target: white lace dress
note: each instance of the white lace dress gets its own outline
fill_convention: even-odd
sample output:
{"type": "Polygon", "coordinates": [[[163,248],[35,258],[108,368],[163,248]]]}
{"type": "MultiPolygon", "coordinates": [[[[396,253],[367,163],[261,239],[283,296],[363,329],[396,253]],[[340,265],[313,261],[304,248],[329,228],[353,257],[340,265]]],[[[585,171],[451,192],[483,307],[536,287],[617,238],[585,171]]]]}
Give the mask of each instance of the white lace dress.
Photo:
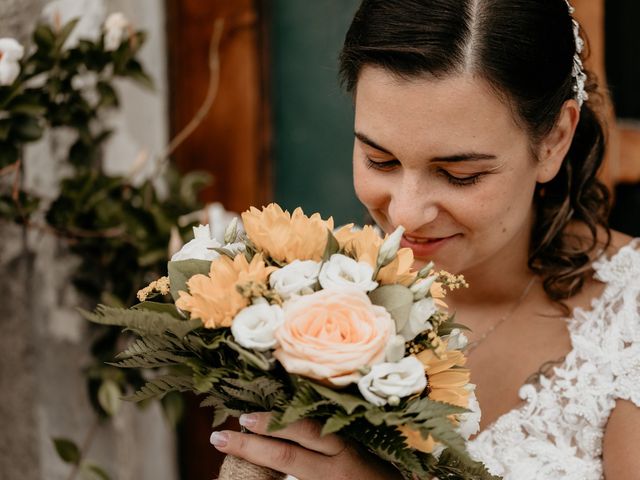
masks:
{"type": "Polygon", "coordinates": [[[602,447],[604,428],[617,399],[630,400],[640,407],[640,238],[621,249],[610,259],[602,257],[594,265],[596,278],[607,285],[601,297],[594,299],[591,310],[575,309],[568,323],[573,348],[560,366],[554,368],[550,378],[541,377],[539,385],[524,385],[519,392],[523,402],[521,406],[505,414],[469,443],[469,452],[476,458],[484,462],[493,474],[502,476],[506,480],[599,480],[603,478],[602,447]]]}

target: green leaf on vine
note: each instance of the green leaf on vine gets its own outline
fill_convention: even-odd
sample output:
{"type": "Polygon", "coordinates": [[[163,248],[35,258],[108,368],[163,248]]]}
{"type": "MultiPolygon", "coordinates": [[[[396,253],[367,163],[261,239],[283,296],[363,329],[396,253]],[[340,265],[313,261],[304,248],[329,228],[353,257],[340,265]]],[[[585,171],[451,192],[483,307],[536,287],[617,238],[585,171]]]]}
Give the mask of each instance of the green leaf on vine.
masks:
{"type": "Polygon", "coordinates": [[[57,437],[52,439],[57,453],[60,458],[66,463],[78,465],[81,459],[81,454],[80,450],[76,444],[71,440],[64,438],[57,437]]]}

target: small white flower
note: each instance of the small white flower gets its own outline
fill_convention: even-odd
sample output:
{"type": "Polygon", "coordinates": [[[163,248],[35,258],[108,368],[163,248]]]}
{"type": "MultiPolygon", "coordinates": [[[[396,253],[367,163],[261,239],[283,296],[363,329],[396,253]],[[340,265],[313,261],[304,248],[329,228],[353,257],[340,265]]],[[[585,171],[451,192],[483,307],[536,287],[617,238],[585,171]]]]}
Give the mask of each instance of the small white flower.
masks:
{"type": "Polygon", "coordinates": [[[403,328],[399,333],[404,337],[406,341],[411,341],[419,334],[428,330],[432,330],[433,327],[429,320],[437,311],[433,298],[427,297],[413,304],[410,313],[409,318],[403,328]]]}
{"type": "Polygon", "coordinates": [[[113,51],[118,49],[124,40],[128,38],[128,34],[131,24],[124,14],[120,12],[116,12],[109,15],[106,20],[104,26],[105,33],[104,42],[105,51],[113,51]]]}
{"type": "Polygon", "coordinates": [[[175,261],[195,259],[211,261],[219,257],[219,254],[211,248],[220,248],[223,246],[216,240],[211,238],[209,227],[201,225],[193,228],[194,234],[194,239],[185,244],[179,251],[172,256],[171,261],[175,261]]]}
{"type": "Polygon", "coordinates": [[[475,385],[470,384],[465,387],[471,391],[467,407],[471,411],[469,412],[458,415],[459,424],[457,428],[458,433],[466,440],[479,431],[480,426],[481,414],[480,406],[475,395],[475,385]]]}
{"type": "Polygon", "coordinates": [[[442,338],[447,340],[447,350],[461,350],[465,348],[468,344],[468,340],[465,334],[458,328],[454,328],[448,336],[442,338]]]}
{"type": "Polygon", "coordinates": [[[377,264],[382,267],[390,263],[396,256],[400,246],[400,242],[405,231],[404,227],[400,226],[391,234],[387,237],[380,248],[377,259],[377,264]]]}
{"type": "Polygon", "coordinates": [[[276,305],[270,305],[264,302],[260,302],[242,309],[235,317],[232,322],[231,329],[233,336],[237,343],[246,348],[254,349],[260,351],[266,351],[276,347],[277,341],[274,335],[277,329],[281,326],[284,321],[284,316],[282,308],[276,305]]]}
{"type": "Polygon", "coordinates": [[[366,293],[375,289],[379,284],[371,279],[374,272],[372,267],[367,262],[358,262],[351,258],[341,254],[335,254],[330,257],[329,261],[324,264],[319,275],[319,282],[324,289],[343,289],[347,287],[355,288],[360,291],[366,293]]]}
{"type": "Polygon", "coordinates": [[[386,351],[385,357],[387,362],[397,362],[401,360],[404,356],[405,352],[405,342],[404,338],[400,335],[396,335],[391,337],[387,346],[386,351]]]}
{"type": "Polygon", "coordinates": [[[409,356],[396,363],[381,363],[372,366],[370,372],[358,381],[358,388],[365,399],[376,406],[382,406],[388,403],[390,399],[401,398],[414,394],[422,392],[427,386],[427,382],[423,364],[414,356],[409,356]]]}
{"type": "Polygon", "coordinates": [[[80,39],[84,39],[94,41],[98,39],[100,34],[102,24],[105,18],[106,12],[105,4],[104,0],[53,0],[46,5],[42,11],[42,19],[55,30],[59,29],[70,21],[78,17],[79,21],[67,39],[64,45],[65,48],[72,48],[76,47],[80,39]]]}
{"type": "Polygon", "coordinates": [[[22,58],[24,54],[24,47],[13,38],[0,38],[0,85],[12,85],[20,73],[20,66],[19,62],[22,58]]]}
{"type": "Polygon", "coordinates": [[[320,264],[314,261],[309,260],[305,261],[296,260],[280,269],[272,273],[269,278],[270,285],[285,301],[295,295],[303,295],[313,293],[313,287],[317,282],[320,269],[320,264]]]}

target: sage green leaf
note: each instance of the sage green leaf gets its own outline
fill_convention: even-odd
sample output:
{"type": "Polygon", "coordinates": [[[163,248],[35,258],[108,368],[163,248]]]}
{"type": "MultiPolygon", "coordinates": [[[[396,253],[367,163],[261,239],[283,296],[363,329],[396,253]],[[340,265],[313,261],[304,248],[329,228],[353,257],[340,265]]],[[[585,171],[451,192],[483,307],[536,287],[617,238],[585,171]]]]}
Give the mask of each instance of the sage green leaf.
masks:
{"type": "Polygon", "coordinates": [[[362,407],[367,408],[371,405],[365,400],[356,396],[346,393],[339,392],[315,383],[310,382],[307,384],[319,394],[325,398],[331,400],[331,402],[340,406],[345,410],[347,414],[352,414],[357,408],[362,407]]]}
{"type": "Polygon", "coordinates": [[[110,480],[110,476],[106,472],[105,470],[98,466],[94,464],[90,463],[83,463],[80,471],[83,480],[110,480]]]}
{"type": "Polygon", "coordinates": [[[56,41],[56,45],[59,49],[62,47],[80,20],[79,17],[71,20],[63,26],[58,35],[56,41]]]}
{"type": "Polygon", "coordinates": [[[331,230],[327,229],[327,240],[324,252],[322,258],[323,261],[327,261],[332,255],[338,253],[340,248],[339,243],[333,234],[331,230]]]}
{"type": "Polygon", "coordinates": [[[112,380],[108,379],[103,381],[98,390],[98,401],[100,405],[107,414],[111,416],[115,416],[120,409],[122,393],[117,383],[112,380]]]}
{"type": "Polygon", "coordinates": [[[80,451],[77,445],[71,440],[64,438],[52,438],[57,453],[60,458],[66,463],[78,465],[80,461],[81,457],[80,451]]]}
{"type": "Polygon", "coordinates": [[[131,308],[139,310],[147,310],[160,313],[165,313],[170,315],[178,319],[185,319],[178,311],[174,304],[148,301],[144,301],[131,307],[131,308]]]}
{"type": "Polygon", "coordinates": [[[178,300],[179,296],[178,292],[183,291],[188,292],[187,281],[193,276],[199,274],[208,275],[210,270],[211,261],[191,259],[190,260],[174,261],[168,262],[168,272],[170,280],[171,294],[174,300],[178,300]]]}
{"type": "Polygon", "coordinates": [[[181,338],[185,336],[190,332],[202,326],[202,322],[198,319],[186,320],[179,320],[169,314],[137,309],[125,309],[110,307],[99,305],[94,313],[79,309],[81,314],[90,321],[100,324],[125,327],[134,331],[142,335],[158,335],[165,331],[173,333],[176,337],[181,338]]]}
{"type": "Polygon", "coordinates": [[[399,284],[391,284],[382,286],[369,293],[369,297],[373,304],[382,306],[390,313],[396,324],[396,331],[400,332],[404,327],[408,321],[413,303],[413,294],[409,288],[399,284]]]}

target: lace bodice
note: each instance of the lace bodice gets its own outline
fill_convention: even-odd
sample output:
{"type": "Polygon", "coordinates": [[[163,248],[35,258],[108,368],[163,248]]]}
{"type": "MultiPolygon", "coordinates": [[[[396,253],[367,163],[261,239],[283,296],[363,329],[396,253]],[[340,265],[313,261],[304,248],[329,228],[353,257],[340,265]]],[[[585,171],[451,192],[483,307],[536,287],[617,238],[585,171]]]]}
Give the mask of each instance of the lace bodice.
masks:
{"type": "Polygon", "coordinates": [[[573,348],[560,366],[554,368],[550,378],[541,377],[538,385],[524,385],[519,393],[523,401],[522,405],[501,417],[469,443],[469,452],[476,458],[484,462],[493,474],[503,476],[505,480],[599,480],[603,478],[602,447],[604,428],[617,399],[627,399],[640,406],[640,238],[621,249],[611,258],[602,257],[594,264],[595,278],[607,284],[602,297],[592,300],[591,310],[575,309],[568,323],[573,348]]]}

